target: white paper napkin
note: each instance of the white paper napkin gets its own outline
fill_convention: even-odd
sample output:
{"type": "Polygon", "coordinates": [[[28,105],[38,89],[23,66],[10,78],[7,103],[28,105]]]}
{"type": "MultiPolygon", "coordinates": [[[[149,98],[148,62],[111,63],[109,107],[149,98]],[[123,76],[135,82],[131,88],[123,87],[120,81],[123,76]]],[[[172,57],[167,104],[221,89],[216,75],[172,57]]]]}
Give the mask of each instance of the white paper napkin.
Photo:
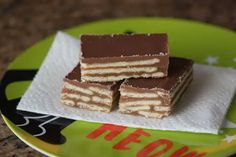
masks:
{"type": "Polygon", "coordinates": [[[203,65],[194,65],[194,80],[182,98],[176,106],[172,114],[168,117],[161,119],[161,120],[121,114],[116,111],[109,113],[96,112],[70,107],[64,106],[60,104],[60,94],[63,82],[63,77],[75,67],[79,60],[80,50],[80,44],[79,40],[72,37],[61,32],[59,32],[56,36],[47,56],[33,81],[21,100],[17,108],[17,109],[27,111],[53,115],[73,119],[94,122],[109,123],[134,127],[164,130],[170,130],[217,134],[220,128],[232,98],[233,98],[236,86],[236,74],[235,70],[224,68],[220,68],[203,65]]]}

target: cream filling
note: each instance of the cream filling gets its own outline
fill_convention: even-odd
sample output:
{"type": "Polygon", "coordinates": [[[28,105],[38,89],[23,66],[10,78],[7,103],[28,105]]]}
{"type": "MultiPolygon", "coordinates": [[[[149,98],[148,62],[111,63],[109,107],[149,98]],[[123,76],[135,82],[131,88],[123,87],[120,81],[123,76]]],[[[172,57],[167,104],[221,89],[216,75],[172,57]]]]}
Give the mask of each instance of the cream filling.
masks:
{"type": "Polygon", "coordinates": [[[124,102],[120,103],[120,106],[135,106],[150,105],[157,105],[155,106],[161,105],[161,101],[157,100],[153,101],[154,100],[139,100],[141,101],[136,101],[124,102]]]}
{"type": "Polygon", "coordinates": [[[93,102],[101,103],[104,104],[111,105],[112,101],[112,99],[105,98],[101,98],[97,96],[93,96],[92,99],[93,102]]]}
{"type": "Polygon", "coordinates": [[[150,110],[152,108],[149,106],[130,106],[126,107],[122,107],[118,110],[122,112],[123,110],[123,112],[127,110],[134,111],[146,110],[150,110]]]}
{"type": "Polygon", "coordinates": [[[78,86],[73,85],[67,82],[64,82],[64,88],[70,90],[75,91],[79,91],[77,92],[83,93],[88,95],[92,95],[90,96],[94,95],[94,93],[99,94],[106,95],[104,96],[111,97],[113,93],[112,91],[101,88],[95,87],[89,86],[91,87],[86,88],[82,88],[78,86]]]}
{"type": "Polygon", "coordinates": [[[65,105],[74,106],[75,104],[75,102],[71,100],[61,100],[61,103],[65,105]]]}
{"type": "Polygon", "coordinates": [[[157,111],[170,111],[171,109],[171,107],[169,106],[154,106],[154,110],[157,111]]]}
{"type": "Polygon", "coordinates": [[[109,82],[116,81],[129,78],[137,78],[144,77],[142,78],[155,77],[163,77],[164,75],[164,73],[162,72],[156,72],[158,73],[146,74],[147,73],[140,75],[134,75],[136,74],[131,75],[127,75],[111,76],[113,75],[109,76],[83,76],[80,78],[84,81],[100,82],[109,82]]]}
{"type": "Polygon", "coordinates": [[[110,67],[125,66],[131,66],[142,65],[146,65],[155,64],[160,62],[160,59],[156,58],[152,58],[154,59],[144,60],[134,61],[130,61],[126,62],[124,61],[109,63],[99,63],[89,64],[81,62],[81,67],[85,69],[86,68],[93,68],[106,67],[110,67]]]}
{"type": "Polygon", "coordinates": [[[163,92],[157,91],[156,93],[161,97],[163,97],[169,94],[163,92]]]}
{"type": "Polygon", "coordinates": [[[121,88],[120,91],[121,96],[135,98],[155,98],[162,97],[166,95],[166,93],[158,91],[154,91],[151,93],[144,93],[129,91],[126,90],[121,88]]]}
{"type": "Polygon", "coordinates": [[[67,82],[64,82],[64,88],[71,90],[77,91],[85,94],[92,95],[94,94],[92,91],[87,89],[76,86],[71,84],[67,82]]]}
{"type": "Polygon", "coordinates": [[[92,99],[90,97],[84,96],[77,94],[72,94],[64,93],[61,95],[63,100],[63,98],[70,98],[78,100],[82,100],[83,101],[88,102],[92,99]]]}
{"type": "Polygon", "coordinates": [[[153,77],[159,77],[157,78],[161,77],[164,77],[166,75],[162,72],[155,72],[157,73],[153,73],[152,76],[153,77]]]}
{"type": "Polygon", "coordinates": [[[136,98],[157,98],[158,96],[158,94],[152,93],[137,93],[131,92],[121,91],[121,96],[125,97],[136,98]]]}
{"type": "Polygon", "coordinates": [[[83,102],[77,102],[79,103],[75,104],[81,108],[92,110],[98,111],[109,112],[110,110],[110,108],[102,107],[95,104],[87,104],[83,102]]]}
{"type": "Polygon", "coordinates": [[[79,100],[83,100],[81,101],[87,102],[91,101],[97,103],[105,104],[110,106],[112,102],[112,99],[105,98],[101,98],[97,96],[93,96],[92,98],[84,96],[77,94],[70,94],[64,93],[66,94],[62,94],[62,99],[65,99],[69,98],[79,100]]]}
{"type": "Polygon", "coordinates": [[[111,97],[113,93],[112,91],[100,88],[96,87],[91,87],[93,86],[89,87],[88,88],[88,89],[98,94],[101,94],[106,96],[111,97]]]}
{"type": "Polygon", "coordinates": [[[159,69],[156,67],[134,67],[130,68],[132,67],[117,68],[113,67],[115,68],[101,69],[95,69],[97,70],[93,69],[92,70],[86,69],[81,71],[82,76],[83,75],[90,74],[104,74],[115,73],[119,74],[117,73],[130,72],[145,72],[149,73],[157,71],[159,69]]]}

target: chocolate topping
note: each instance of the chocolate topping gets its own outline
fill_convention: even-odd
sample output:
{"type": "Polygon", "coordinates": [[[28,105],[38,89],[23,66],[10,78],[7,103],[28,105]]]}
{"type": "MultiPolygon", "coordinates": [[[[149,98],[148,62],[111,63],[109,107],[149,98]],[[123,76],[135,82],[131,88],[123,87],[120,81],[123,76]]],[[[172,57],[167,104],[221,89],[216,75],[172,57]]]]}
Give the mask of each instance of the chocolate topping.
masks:
{"type": "Polygon", "coordinates": [[[133,79],[129,79],[126,81],[126,85],[133,87],[150,89],[159,88],[169,91],[177,84],[181,81],[184,75],[188,73],[192,69],[193,61],[189,59],[178,58],[174,57],[170,57],[170,62],[169,67],[168,76],[164,78],[151,78],[147,79],[143,78],[133,79]]]}
{"type": "Polygon", "coordinates": [[[116,57],[126,56],[143,55],[168,55],[168,43],[167,34],[149,34],[151,35],[144,34],[126,35],[128,34],[124,35],[82,35],[81,38],[81,44],[82,58],[95,58],[116,57]]]}
{"type": "Polygon", "coordinates": [[[80,82],[81,81],[81,77],[80,64],[78,64],[71,72],[67,74],[65,78],[66,78],[70,80],[76,80],[80,82]]]}

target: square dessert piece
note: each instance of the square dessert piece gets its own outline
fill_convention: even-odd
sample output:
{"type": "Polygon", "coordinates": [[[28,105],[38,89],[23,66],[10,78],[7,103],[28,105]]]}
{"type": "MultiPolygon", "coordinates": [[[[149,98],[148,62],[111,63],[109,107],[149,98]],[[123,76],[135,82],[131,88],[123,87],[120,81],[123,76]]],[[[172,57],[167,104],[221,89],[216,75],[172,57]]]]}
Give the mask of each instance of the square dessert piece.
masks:
{"type": "Polygon", "coordinates": [[[118,105],[119,96],[119,92],[118,90],[121,82],[96,83],[81,82],[80,68],[80,64],[78,64],[64,79],[64,83],[61,95],[61,103],[65,105],[73,106],[85,109],[97,111],[110,112],[114,107],[118,105]]]}
{"type": "Polygon", "coordinates": [[[82,81],[97,82],[109,82],[116,81],[128,78],[141,78],[139,77],[147,78],[151,77],[158,78],[167,76],[169,60],[168,43],[167,34],[134,34],[130,35],[125,34],[121,35],[81,35],[81,77],[82,81]]]}
{"type": "Polygon", "coordinates": [[[161,118],[169,115],[174,105],[179,99],[191,82],[193,78],[193,71],[192,69],[193,65],[193,61],[188,59],[170,57],[170,62],[168,76],[164,78],[149,78],[147,79],[143,78],[133,79],[127,79],[121,84],[120,91],[119,111],[122,113],[145,116],[146,117],[161,118]]]}

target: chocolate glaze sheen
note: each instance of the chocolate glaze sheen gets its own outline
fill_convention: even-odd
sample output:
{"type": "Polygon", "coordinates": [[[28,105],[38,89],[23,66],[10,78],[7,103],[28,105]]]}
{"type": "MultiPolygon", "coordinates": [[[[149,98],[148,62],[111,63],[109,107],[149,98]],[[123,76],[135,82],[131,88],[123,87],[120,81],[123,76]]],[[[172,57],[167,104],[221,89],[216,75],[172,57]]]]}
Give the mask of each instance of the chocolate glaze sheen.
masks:
{"type": "Polygon", "coordinates": [[[77,65],[71,72],[67,74],[65,78],[69,79],[70,80],[76,80],[80,82],[81,82],[81,77],[80,64],[77,64],[77,65]]]}
{"type": "Polygon", "coordinates": [[[173,86],[181,80],[180,78],[187,72],[191,71],[193,65],[193,61],[189,59],[179,58],[174,57],[170,57],[170,62],[168,72],[168,76],[164,78],[149,78],[147,79],[143,78],[133,79],[129,79],[126,81],[126,85],[133,87],[142,88],[148,89],[161,88],[168,91],[172,89],[173,86]]]}
{"type": "Polygon", "coordinates": [[[129,35],[125,34],[119,35],[82,35],[81,38],[81,44],[82,58],[94,58],[115,57],[125,56],[144,55],[167,55],[168,53],[168,43],[167,34],[163,33],[164,34],[137,34],[129,35]]]}

